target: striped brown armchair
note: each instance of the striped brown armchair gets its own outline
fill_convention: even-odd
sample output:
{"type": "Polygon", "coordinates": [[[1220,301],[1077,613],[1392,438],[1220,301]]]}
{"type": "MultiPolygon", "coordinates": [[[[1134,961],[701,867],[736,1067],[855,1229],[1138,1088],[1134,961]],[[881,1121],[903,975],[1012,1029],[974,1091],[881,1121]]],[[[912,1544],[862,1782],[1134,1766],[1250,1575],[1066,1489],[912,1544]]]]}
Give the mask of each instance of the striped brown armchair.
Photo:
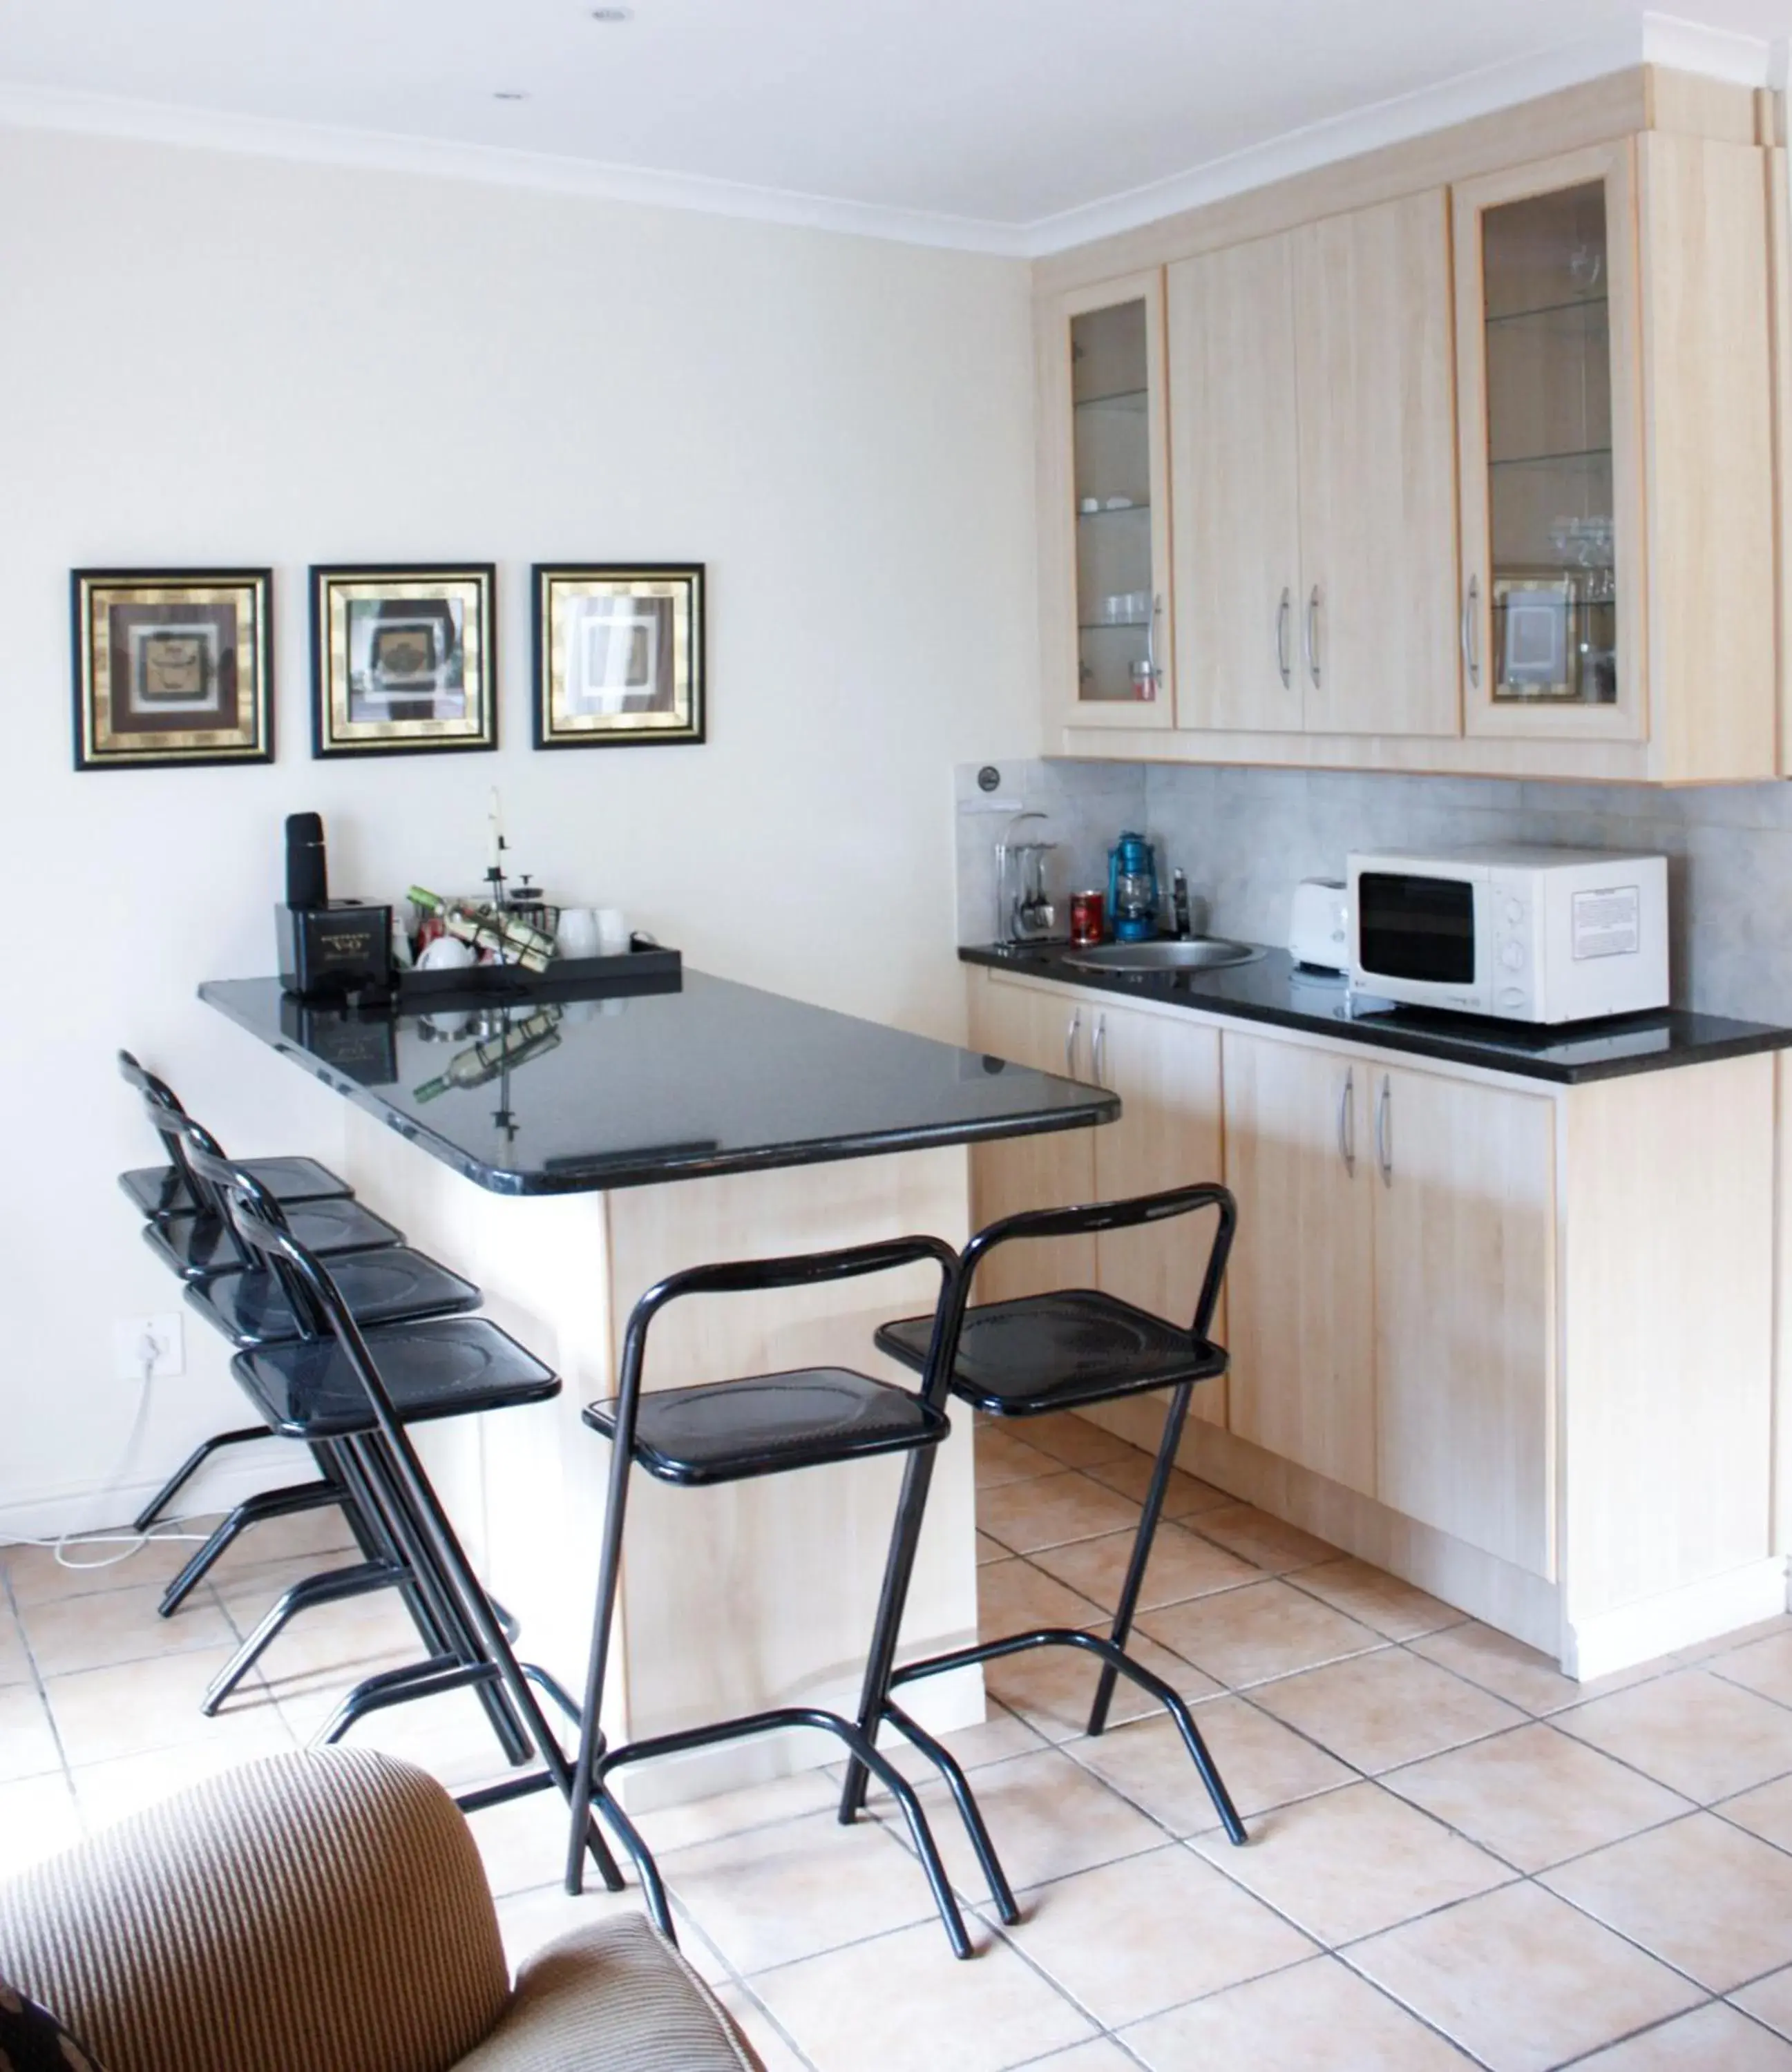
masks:
{"type": "Polygon", "coordinates": [[[513,1988],[484,1873],[468,1823],[441,1786],[422,1771],[376,1752],[340,1749],[279,1756],[233,1771],[146,1811],[0,1888],[0,1975],[56,2013],[109,2072],[762,2072],[759,2061],[700,1978],[642,1918],[612,1916],[566,1934],[524,1963],[513,1988]]]}

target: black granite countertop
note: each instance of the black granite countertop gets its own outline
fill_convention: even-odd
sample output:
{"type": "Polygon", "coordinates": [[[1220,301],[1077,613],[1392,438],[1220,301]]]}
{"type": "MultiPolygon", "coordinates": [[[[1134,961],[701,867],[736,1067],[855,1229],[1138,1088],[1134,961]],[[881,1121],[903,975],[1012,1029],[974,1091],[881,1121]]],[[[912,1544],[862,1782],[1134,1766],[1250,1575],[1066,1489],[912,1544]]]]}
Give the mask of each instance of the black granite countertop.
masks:
{"type": "Polygon", "coordinates": [[[483,1187],[509,1196],[610,1189],[1059,1130],[1108,1122],[1121,1112],[1112,1093],[687,969],[674,990],[420,1013],[310,1006],[286,995],[275,978],[208,981],[200,997],[323,1082],[483,1187]]]}
{"type": "Polygon", "coordinates": [[[1572,1084],[1792,1047],[1792,1029],[1672,1009],[1547,1027],[1407,1007],[1346,1020],[1343,980],[1304,971],[1282,950],[1267,949],[1252,963],[1201,971],[1134,976],[1073,969],[1064,947],[1035,946],[1018,949],[992,946],[960,948],[961,960],[1093,989],[1124,998],[1159,1001],[1392,1050],[1563,1084],[1572,1084]]]}

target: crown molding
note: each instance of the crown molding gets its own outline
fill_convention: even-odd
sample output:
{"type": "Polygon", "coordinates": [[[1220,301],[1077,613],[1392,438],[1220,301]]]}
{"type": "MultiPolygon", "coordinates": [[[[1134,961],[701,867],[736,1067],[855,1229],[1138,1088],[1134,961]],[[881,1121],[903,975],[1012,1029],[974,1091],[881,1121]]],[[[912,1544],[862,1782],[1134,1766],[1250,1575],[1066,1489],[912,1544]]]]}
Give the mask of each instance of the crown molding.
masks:
{"type": "Polygon", "coordinates": [[[1754,87],[1785,83],[1786,45],[1648,12],[1638,21],[1392,98],[1196,166],[1164,179],[1026,224],[962,217],[496,146],[409,137],[0,82],[0,124],[332,166],[449,179],[685,211],[992,256],[1038,258],[1636,65],[1650,63],[1754,87]]]}
{"type": "Polygon", "coordinates": [[[1027,257],[1026,226],[879,206],[713,179],[457,142],[413,138],[0,82],[0,124],[344,167],[461,180],[709,214],[948,249],[1016,257],[1027,257]]]}

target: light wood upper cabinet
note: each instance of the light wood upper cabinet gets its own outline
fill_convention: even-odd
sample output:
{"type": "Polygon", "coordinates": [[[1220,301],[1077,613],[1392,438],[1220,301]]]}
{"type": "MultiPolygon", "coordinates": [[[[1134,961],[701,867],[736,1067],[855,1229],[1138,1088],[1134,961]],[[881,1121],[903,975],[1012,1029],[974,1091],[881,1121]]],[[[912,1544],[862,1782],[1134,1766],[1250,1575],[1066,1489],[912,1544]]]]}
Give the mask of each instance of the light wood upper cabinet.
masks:
{"type": "Polygon", "coordinates": [[[1226,1180],[1238,1200],[1239,1229],[1228,1274],[1231,1429],[1243,1438],[1366,1495],[1375,1495],[1377,1459],[1371,1169],[1362,1131],[1367,1067],[1331,1052],[1227,1030],[1224,1042],[1226,1180]]]}
{"type": "Polygon", "coordinates": [[[1293,240],[1284,234],[1179,261],[1167,270],[1173,401],[1171,481],[1176,520],[1172,569],[1176,612],[1177,726],[1184,728],[1298,731],[1304,726],[1304,670],[1299,652],[1300,547],[1293,240]]]}
{"type": "Polygon", "coordinates": [[[1461,726],[1456,618],[1456,488],[1448,199],[1437,189],[1307,224],[1293,234],[1300,467],[1301,664],[1304,672],[1304,725],[1308,733],[1456,735],[1461,726]]]}
{"type": "Polygon", "coordinates": [[[1554,1104],[1547,1099],[1419,1071],[1375,1069],[1370,1131],[1374,1169],[1375,1371],[1378,1414],[1376,1492],[1381,1502],[1535,1574],[1553,1574],[1554,1104]]]}
{"type": "Polygon", "coordinates": [[[1155,269],[1057,299],[1040,310],[1036,339],[1040,459],[1039,478],[1042,599],[1042,658],[1048,699],[1059,723],[1081,727],[1168,727],[1173,723],[1168,414],[1164,387],[1163,273],[1155,269]]]}
{"type": "MultiPolygon", "coordinates": [[[[1085,1202],[1095,1197],[1094,1140],[1105,1131],[1079,1128],[1002,1140],[976,1147],[972,1157],[972,1219],[975,1228],[1020,1211],[1085,1202]]],[[[1066,1076],[1084,1076],[1091,1018],[1087,1003],[1072,996],[995,982],[982,972],[974,974],[970,989],[972,1046],[992,1057],[1066,1076]]],[[[1007,1245],[997,1249],[978,1276],[973,1299],[981,1301],[1003,1300],[1057,1288],[1090,1287],[1097,1283],[1094,1239],[1082,1237],[1007,1245]]]]}
{"type": "MultiPolygon", "coordinates": [[[[1095,1082],[1119,1092],[1124,1109],[1121,1119],[1093,1133],[1096,1194],[1103,1199],[1123,1198],[1222,1178],[1221,1041],[1217,1029],[1180,1015],[1148,1013],[1110,1005],[1096,996],[1087,1062],[1095,1082]]],[[[1215,1219],[1210,1212],[1096,1238],[1097,1285],[1104,1291],[1154,1314],[1186,1324],[1193,1316],[1215,1219]]],[[[1219,1424],[1226,1422],[1227,1387],[1224,1380],[1201,1385],[1193,1399],[1193,1414],[1219,1424]]],[[[1226,1315],[1223,1301],[1216,1334],[1225,1341],[1226,1315]]]]}
{"type": "Polygon", "coordinates": [[[1751,145],[1652,132],[1458,184],[1454,189],[1467,731],[1485,738],[1649,743],[1642,773],[1670,783],[1765,775],[1774,756],[1777,657],[1765,154],[1751,145]]]}

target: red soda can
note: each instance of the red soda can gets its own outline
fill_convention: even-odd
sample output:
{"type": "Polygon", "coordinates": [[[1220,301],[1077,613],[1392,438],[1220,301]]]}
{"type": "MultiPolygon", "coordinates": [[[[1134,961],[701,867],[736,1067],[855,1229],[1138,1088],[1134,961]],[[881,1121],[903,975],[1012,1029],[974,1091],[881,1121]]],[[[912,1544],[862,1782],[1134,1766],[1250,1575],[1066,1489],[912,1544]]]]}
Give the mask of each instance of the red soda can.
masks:
{"type": "Polygon", "coordinates": [[[1099,889],[1073,892],[1070,902],[1070,940],[1073,946],[1085,947],[1101,943],[1105,931],[1105,894],[1099,889]]]}

